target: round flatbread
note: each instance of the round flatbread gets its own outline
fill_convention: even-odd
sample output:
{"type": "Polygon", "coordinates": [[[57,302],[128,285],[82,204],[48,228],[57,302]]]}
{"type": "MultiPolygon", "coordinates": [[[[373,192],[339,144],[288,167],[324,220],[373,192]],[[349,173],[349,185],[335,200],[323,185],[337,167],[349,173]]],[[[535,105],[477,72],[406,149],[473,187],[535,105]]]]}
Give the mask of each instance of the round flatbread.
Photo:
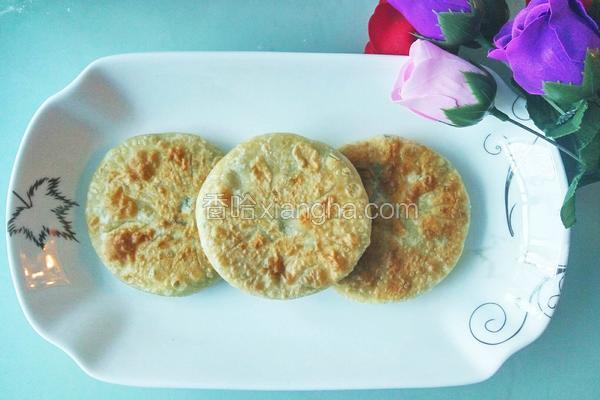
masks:
{"type": "Polygon", "coordinates": [[[340,149],[356,167],[372,202],[371,215],[373,222],[371,244],[351,274],[336,285],[338,291],[353,299],[369,302],[380,302],[397,301],[415,297],[440,282],[454,267],[462,252],[469,225],[470,211],[469,199],[460,175],[445,158],[429,148],[413,141],[393,136],[383,136],[344,146],[340,149]]]}
{"type": "Polygon", "coordinates": [[[203,248],[215,269],[232,285],[253,294],[276,299],[296,298],[322,290],[349,274],[369,243],[371,223],[366,214],[368,198],[359,176],[352,164],[338,151],[324,144],[297,135],[280,133],[260,136],[237,146],[218,163],[210,173],[201,189],[197,201],[197,222],[203,248]]]}
{"type": "Polygon", "coordinates": [[[97,253],[109,270],[121,280],[139,289],[160,295],[175,296],[189,294],[214,282],[219,277],[202,251],[195,223],[195,198],[207,174],[222,156],[222,152],[198,136],[186,134],[169,133],[137,136],[127,140],[107,153],[94,175],[89,188],[86,209],[87,223],[91,241],[97,253]]]}

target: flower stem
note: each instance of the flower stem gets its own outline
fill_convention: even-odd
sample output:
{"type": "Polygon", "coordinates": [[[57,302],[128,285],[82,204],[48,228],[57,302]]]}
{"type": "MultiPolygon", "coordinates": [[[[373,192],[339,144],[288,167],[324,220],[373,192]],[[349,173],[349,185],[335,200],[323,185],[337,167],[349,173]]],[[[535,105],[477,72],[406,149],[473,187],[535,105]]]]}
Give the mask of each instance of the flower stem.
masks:
{"type": "Polygon", "coordinates": [[[558,112],[562,115],[566,112],[553,101],[545,96],[542,96],[545,101],[550,105],[558,112]]]}
{"type": "Polygon", "coordinates": [[[490,114],[504,122],[509,122],[533,134],[539,138],[551,144],[570,157],[583,166],[581,159],[568,149],[555,141],[517,121],[511,118],[506,114],[499,110],[495,107],[490,108],[490,114]]]}

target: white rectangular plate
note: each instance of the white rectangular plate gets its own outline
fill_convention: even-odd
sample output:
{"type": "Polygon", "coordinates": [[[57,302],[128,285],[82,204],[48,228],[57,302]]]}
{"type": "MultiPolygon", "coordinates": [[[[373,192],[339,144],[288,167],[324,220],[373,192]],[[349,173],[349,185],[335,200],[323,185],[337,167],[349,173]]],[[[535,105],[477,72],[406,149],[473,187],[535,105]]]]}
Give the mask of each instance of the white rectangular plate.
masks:
{"type": "MultiPolygon", "coordinates": [[[[389,56],[266,53],[169,53],[113,56],[95,61],[69,86],[43,104],[28,127],[14,167],[8,199],[7,220],[26,205],[37,207],[26,222],[39,230],[48,212],[27,198],[28,189],[40,178],[60,178],[56,190],[80,204],[69,209],[65,218],[73,223],[74,240],[51,236],[42,250],[22,230],[6,236],[15,288],[28,320],[42,336],[64,350],[92,377],[111,382],[145,386],[269,389],[310,389],[420,387],[465,384],[489,378],[511,354],[534,340],[545,329],[557,300],[567,258],[568,236],[558,217],[566,182],[559,155],[549,144],[536,142],[526,133],[489,117],[475,127],[459,129],[423,119],[390,101],[390,89],[405,58],[389,56]],[[249,296],[223,283],[185,298],[166,298],[143,293],[121,283],[104,268],[90,244],[85,224],[85,199],[91,175],[107,150],[135,134],[174,131],[197,133],[226,150],[259,133],[293,131],[337,146],[379,134],[397,134],[418,140],[445,155],[462,173],[472,202],[472,225],[462,259],[447,279],[428,293],[404,303],[379,305],[358,303],[342,298],[332,290],[292,301],[275,301],[249,296]]],[[[497,106],[517,118],[527,119],[519,99],[500,83],[497,106]]]]}

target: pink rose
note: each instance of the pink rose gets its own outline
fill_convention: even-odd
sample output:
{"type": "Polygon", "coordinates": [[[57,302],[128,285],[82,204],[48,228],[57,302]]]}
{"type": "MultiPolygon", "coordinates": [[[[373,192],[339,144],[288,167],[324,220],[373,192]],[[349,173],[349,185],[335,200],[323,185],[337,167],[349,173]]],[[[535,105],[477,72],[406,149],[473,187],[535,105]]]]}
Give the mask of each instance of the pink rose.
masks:
{"type": "Polygon", "coordinates": [[[429,41],[418,40],[412,44],[409,53],[409,59],[401,69],[391,95],[393,101],[403,105],[420,115],[430,119],[457,126],[468,126],[479,122],[492,107],[496,92],[496,84],[493,78],[486,72],[461,58],[442,49],[429,41]]]}

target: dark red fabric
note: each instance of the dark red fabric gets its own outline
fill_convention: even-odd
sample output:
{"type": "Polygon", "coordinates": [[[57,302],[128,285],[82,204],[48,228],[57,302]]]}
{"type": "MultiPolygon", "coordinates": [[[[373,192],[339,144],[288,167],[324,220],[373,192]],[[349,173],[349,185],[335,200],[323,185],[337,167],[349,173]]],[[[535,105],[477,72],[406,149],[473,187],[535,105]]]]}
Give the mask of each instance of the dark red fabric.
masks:
{"type": "Polygon", "coordinates": [[[380,0],[380,1],[369,21],[368,28],[370,41],[365,45],[365,53],[370,54],[386,54],[407,55],[411,44],[416,40],[414,28],[408,22],[395,8],[388,4],[386,0],[380,0]]]}
{"type": "Polygon", "coordinates": [[[372,42],[367,42],[366,47],[365,45],[364,53],[367,54],[377,54],[376,50],[375,49],[371,43],[372,42]]]}

